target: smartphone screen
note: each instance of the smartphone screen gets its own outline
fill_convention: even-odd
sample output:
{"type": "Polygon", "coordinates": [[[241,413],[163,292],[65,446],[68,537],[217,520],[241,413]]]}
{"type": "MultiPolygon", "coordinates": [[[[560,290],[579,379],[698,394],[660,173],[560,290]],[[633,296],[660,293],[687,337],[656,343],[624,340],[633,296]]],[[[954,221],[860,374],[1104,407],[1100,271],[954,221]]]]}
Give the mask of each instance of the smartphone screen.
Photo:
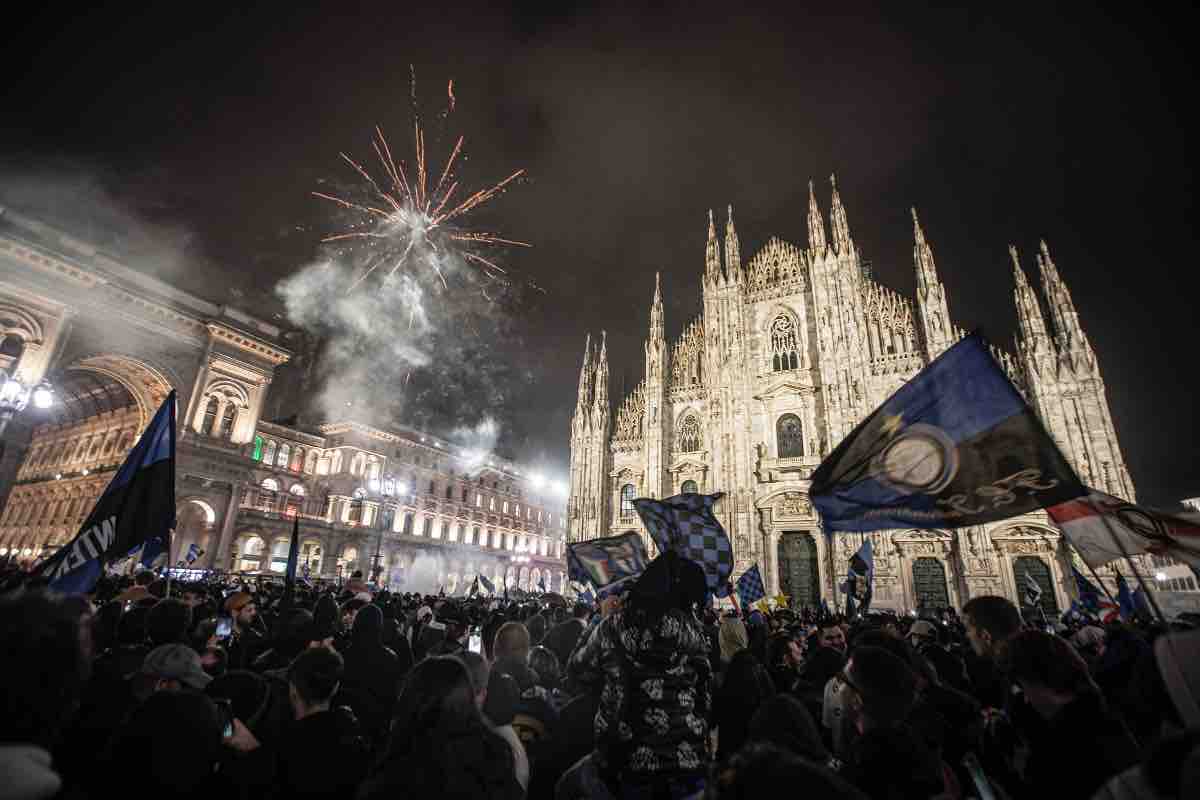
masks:
{"type": "Polygon", "coordinates": [[[469,638],[468,648],[470,652],[477,653],[481,653],[482,649],[482,636],[477,632],[472,632],[469,638]]]}
{"type": "Polygon", "coordinates": [[[229,700],[223,699],[216,702],[218,713],[222,727],[222,736],[227,739],[232,737],[234,733],[234,717],[231,704],[229,700]]]}
{"type": "Polygon", "coordinates": [[[228,617],[219,617],[215,631],[215,635],[219,638],[228,638],[232,632],[232,618],[228,617]]]}

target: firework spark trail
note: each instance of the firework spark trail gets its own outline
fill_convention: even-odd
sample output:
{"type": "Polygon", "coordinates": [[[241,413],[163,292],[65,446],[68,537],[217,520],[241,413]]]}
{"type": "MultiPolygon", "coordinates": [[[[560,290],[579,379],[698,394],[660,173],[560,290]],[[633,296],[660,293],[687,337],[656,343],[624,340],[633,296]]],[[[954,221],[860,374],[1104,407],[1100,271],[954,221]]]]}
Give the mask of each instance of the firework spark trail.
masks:
{"type": "MultiPolygon", "coordinates": [[[[449,288],[442,262],[446,257],[458,256],[463,262],[478,265],[484,274],[494,279],[496,273],[508,274],[493,261],[469,250],[469,245],[531,247],[529,243],[505,237],[493,232],[463,229],[457,221],[505,191],[507,187],[526,173],[520,169],[493,186],[473,192],[460,202],[450,202],[460,186],[454,171],[463,149],[465,136],[458,136],[433,189],[429,191],[430,167],[423,129],[417,107],[414,72],[411,88],[414,158],[411,164],[396,160],[381,127],[376,126],[372,147],[387,181],[382,186],[365,166],[345,153],[340,155],[364,181],[369,194],[377,201],[358,201],[321,192],[312,192],[315,197],[335,203],[344,209],[360,212],[371,225],[361,221],[347,231],[328,235],[321,241],[332,242],[361,239],[386,250],[380,257],[372,259],[365,270],[349,285],[351,291],[382,266],[391,264],[385,277],[391,277],[414,257],[424,260],[444,287],[449,288]]],[[[454,86],[451,80],[447,87],[448,106],[441,116],[444,121],[455,108],[454,86]]]]}

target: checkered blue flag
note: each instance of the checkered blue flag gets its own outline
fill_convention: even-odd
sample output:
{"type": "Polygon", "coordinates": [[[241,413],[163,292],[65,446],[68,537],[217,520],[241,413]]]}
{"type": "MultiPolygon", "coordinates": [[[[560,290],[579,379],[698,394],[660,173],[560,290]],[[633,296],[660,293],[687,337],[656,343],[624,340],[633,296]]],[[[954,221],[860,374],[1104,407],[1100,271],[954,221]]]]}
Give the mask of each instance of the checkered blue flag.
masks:
{"type": "Polygon", "coordinates": [[[750,608],[752,604],[766,596],[764,584],[757,563],[740,576],[737,582],[736,589],[741,606],[744,611],[750,608]]]}
{"type": "Polygon", "coordinates": [[[634,500],[634,506],[660,552],[670,550],[701,565],[705,572],[710,593],[718,597],[727,596],[733,565],[732,543],[711,509],[723,493],[708,495],[687,493],[660,500],[642,498],[634,500]]]}

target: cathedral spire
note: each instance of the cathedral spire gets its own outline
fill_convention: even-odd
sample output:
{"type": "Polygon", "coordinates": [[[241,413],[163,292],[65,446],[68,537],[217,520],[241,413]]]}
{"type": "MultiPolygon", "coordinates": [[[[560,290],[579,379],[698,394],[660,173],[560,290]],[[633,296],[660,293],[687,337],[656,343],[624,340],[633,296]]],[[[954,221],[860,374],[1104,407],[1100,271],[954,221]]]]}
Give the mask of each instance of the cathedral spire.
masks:
{"type": "Polygon", "coordinates": [[[598,426],[605,420],[609,420],[609,398],[608,394],[609,372],[606,344],[606,331],[602,331],[602,338],[595,370],[594,385],[594,405],[596,409],[594,424],[598,426]]]}
{"type": "Polygon", "coordinates": [[[592,354],[592,349],[589,332],[586,339],[584,356],[580,374],[578,393],[578,407],[583,408],[590,404],[591,400],[592,392],[593,369],[591,356],[592,354]]]}
{"type": "Polygon", "coordinates": [[[831,228],[833,243],[839,254],[849,251],[853,246],[849,230],[846,213],[841,201],[836,184],[836,176],[832,173],[830,177],[832,189],[831,214],[831,228]]]}
{"type": "Polygon", "coordinates": [[[705,275],[707,280],[715,282],[721,276],[720,251],[712,210],[710,208],[709,215],[708,238],[706,246],[705,263],[705,275]]]}
{"type": "Polygon", "coordinates": [[[927,242],[915,208],[911,208],[914,227],[914,259],[917,289],[916,296],[917,315],[921,325],[921,334],[927,357],[931,360],[942,353],[953,341],[953,331],[950,323],[945,290],[938,276],[931,248],[927,242]]]}
{"type": "Polygon", "coordinates": [[[1009,251],[1012,262],[1015,285],[1014,292],[1014,300],[1017,311],[1022,347],[1037,351],[1043,349],[1048,345],[1047,330],[1038,299],[1027,279],[1024,270],[1021,266],[1017,248],[1010,244],[1009,251]]]}
{"type": "Polygon", "coordinates": [[[663,306],[660,281],[660,273],[656,272],[656,281],[650,316],[650,338],[653,340],[662,340],[664,337],[664,329],[663,306]]]}
{"type": "Polygon", "coordinates": [[[725,242],[725,270],[727,279],[732,282],[738,281],[741,274],[740,249],[739,240],[734,227],[732,205],[730,204],[727,211],[727,220],[725,242]]]}
{"type": "Polygon", "coordinates": [[[1069,289],[1061,278],[1052,259],[1046,243],[1043,239],[1040,243],[1040,251],[1036,257],[1041,276],[1043,293],[1048,305],[1054,334],[1060,351],[1064,356],[1077,354],[1086,356],[1088,361],[1092,360],[1090,343],[1083,331],[1069,289]]]}
{"type": "Polygon", "coordinates": [[[911,211],[914,227],[914,262],[916,270],[916,283],[918,292],[927,292],[940,284],[932,251],[926,239],[918,217],[917,211],[914,206],[911,211]]]}
{"type": "Polygon", "coordinates": [[[826,242],[824,222],[815,196],[814,183],[810,179],[809,184],[809,204],[807,221],[808,227],[809,249],[816,255],[822,253],[826,246],[826,242]]]}

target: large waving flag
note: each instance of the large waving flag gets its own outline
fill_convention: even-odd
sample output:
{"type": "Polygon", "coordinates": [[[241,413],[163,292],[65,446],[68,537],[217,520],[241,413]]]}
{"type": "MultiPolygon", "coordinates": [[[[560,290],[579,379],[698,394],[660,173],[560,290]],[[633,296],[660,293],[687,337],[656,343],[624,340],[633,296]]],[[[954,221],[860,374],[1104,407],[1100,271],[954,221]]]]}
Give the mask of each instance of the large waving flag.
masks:
{"type": "Polygon", "coordinates": [[[1047,508],[1047,512],[1089,566],[1096,569],[1125,555],[1148,553],[1173,557],[1200,569],[1200,516],[1190,513],[1169,513],[1137,505],[1095,490],[1090,490],[1087,495],[1047,508]]]}
{"type": "Polygon", "coordinates": [[[850,558],[846,580],[841,588],[847,595],[847,616],[852,616],[856,613],[866,614],[871,603],[873,588],[873,545],[870,537],[864,537],[864,541],[857,552],[850,558]]]}
{"type": "Polygon", "coordinates": [[[478,577],[479,582],[490,594],[495,595],[495,587],[492,581],[481,573],[478,577]]]}
{"type": "Polygon", "coordinates": [[[718,597],[725,597],[729,591],[729,581],[733,567],[733,549],[728,536],[712,511],[714,503],[722,497],[722,492],[711,495],[685,493],[662,500],[643,498],[634,500],[634,506],[660,552],[673,550],[680,556],[697,562],[705,571],[709,592],[718,597]]]}
{"type": "Polygon", "coordinates": [[[739,601],[743,609],[749,609],[753,603],[766,596],[765,587],[757,564],[755,564],[739,577],[736,587],[739,601]]]}
{"type": "Polygon", "coordinates": [[[567,566],[569,579],[594,586],[600,595],[610,594],[618,588],[626,585],[642,574],[648,562],[642,536],[635,531],[629,531],[623,534],[576,543],[567,545],[567,566]]]}
{"type": "Polygon", "coordinates": [[[979,334],[972,334],[955,344],[904,385],[844,439],[813,473],[809,497],[820,511],[825,532],[918,527],[958,528],[1009,518],[1083,495],[1083,486],[1034,413],[996,363],[979,334]]]}
{"type": "Polygon", "coordinates": [[[50,579],[50,588],[69,593],[79,593],[91,590],[107,564],[125,557],[144,544],[155,541],[165,552],[175,521],[175,497],[176,393],[171,391],[141,437],[131,450],[74,538],[40,565],[37,573],[50,579]]]}

